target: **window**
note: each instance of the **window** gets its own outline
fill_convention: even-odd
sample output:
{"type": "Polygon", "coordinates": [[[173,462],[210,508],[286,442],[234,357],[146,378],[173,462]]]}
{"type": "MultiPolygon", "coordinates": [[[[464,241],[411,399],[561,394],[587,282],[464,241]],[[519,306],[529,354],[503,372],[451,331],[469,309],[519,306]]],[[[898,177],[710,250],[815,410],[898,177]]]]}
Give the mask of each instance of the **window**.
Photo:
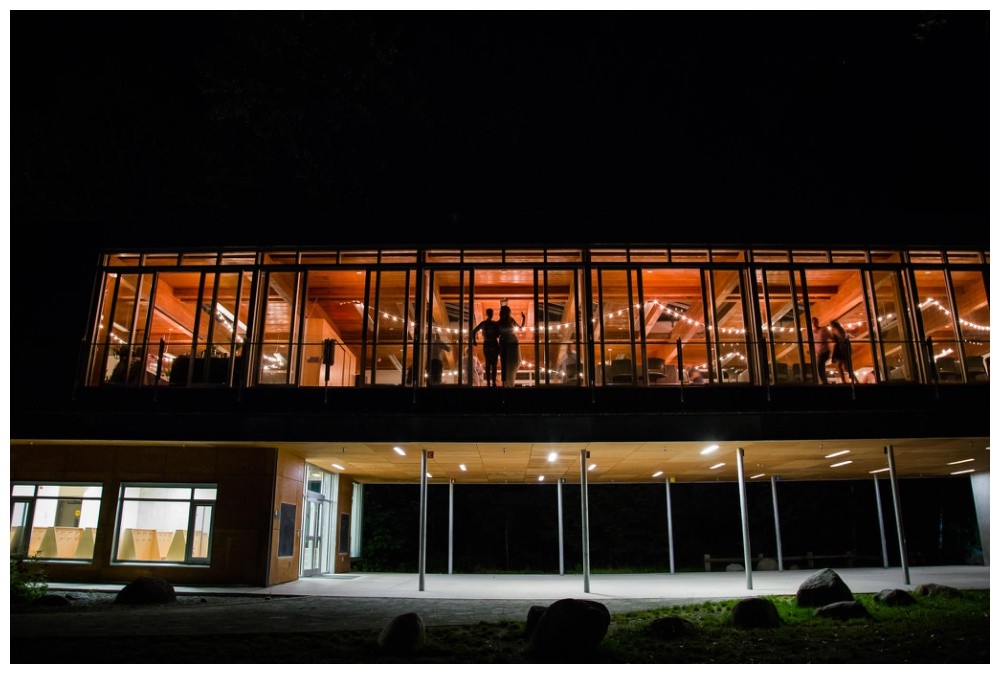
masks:
{"type": "Polygon", "coordinates": [[[41,559],[89,560],[93,558],[95,534],[98,523],[102,486],[98,484],[20,484],[11,485],[11,521],[10,554],[23,554],[41,559]]]}
{"type": "Polygon", "coordinates": [[[216,485],[200,484],[132,484],[122,483],[117,522],[117,531],[114,562],[156,562],[208,564],[210,560],[212,527],[217,490],[216,485]]]}

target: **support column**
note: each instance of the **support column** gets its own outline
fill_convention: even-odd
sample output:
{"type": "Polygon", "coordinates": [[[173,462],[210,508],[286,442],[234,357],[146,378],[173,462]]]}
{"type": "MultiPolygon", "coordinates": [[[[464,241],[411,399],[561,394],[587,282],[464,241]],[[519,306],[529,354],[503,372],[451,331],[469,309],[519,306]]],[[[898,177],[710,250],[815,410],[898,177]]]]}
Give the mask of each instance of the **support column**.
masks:
{"type": "Polygon", "coordinates": [[[454,521],[454,479],[449,480],[449,505],[448,528],[448,574],[453,575],[453,551],[454,521]]]}
{"type": "Polygon", "coordinates": [[[674,544],[672,520],[672,511],[670,485],[670,477],[665,478],[666,499],[667,529],[669,553],[669,573],[675,574],[675,561],[674,544]]]}
{"type": "Polygon", "coordinates": [[[904,584],[910,585],[910,580],[906,545],[901,510],[895,465],[893,449],[892,445],[887,445],[885,449],[888,459],[889,472],[896,520],[901,559],[901,564],[904,576],[904,584]]]}
{"type": "Polygon", "coordinates": [[[881,545],[883,564],[883,568],[889,568],[887,548],[887,541],[885,532],[884,519],[880,494],[880,489],[877,475],[873,475],[876,502],[881,545]]]}
{"type": "Polygon", "coordinates": [[[749,528],[747,502],[744,469],[744,448],[737,448],[737,457],[738,479],[743,538],[744,560],[746,579],[746,585],[747,589],[753,589],[752,578],[752,563],[749,536],[749,528]]]}
{"type": "Polygon", "coordinates": [[[587,459],[590,453],[586,450],[581,450],[580,456],[581,484],[582,551],[582,559],[584,588],[584,592],[590,593],[590,566],[589,543],[589,523],[587,477],[587,459]]]}
{"type": "Polygon", "coordinates": [[[776,485],[778,478],[777,476],[771,476],[770,480],[771,486],[776,543],[777,562],[779,571],[783,571],[783,561],[782,542],[780,526],[779,509],[778,504],[777,489],[776,485]]]}
{"type": "Polygon", "coordinates": [[[424,591],[425,587],[426,541],[427,488],[427,450],[423,449],[421,455],[420,491],[419,498],[419,517],[418,554],[418,575],[419,579],[418,586],[418,591],[424,591]]]}
{"type": "Polygon", "coordinates": [[[989,567],[990,561],[990,473],[978,473],[970,475],[971,484],[983,557],[984,565],[989,567]]]}
{"type": "Polygon", "coordinates": [[[565,482],[565,478],[560,478],[557,482],[557,513],[558,535],[559,569],[559,575],[563,576],[565,572],[564,563],[564,544],[563,521],[563,496],[562,489],[565,482]]]}

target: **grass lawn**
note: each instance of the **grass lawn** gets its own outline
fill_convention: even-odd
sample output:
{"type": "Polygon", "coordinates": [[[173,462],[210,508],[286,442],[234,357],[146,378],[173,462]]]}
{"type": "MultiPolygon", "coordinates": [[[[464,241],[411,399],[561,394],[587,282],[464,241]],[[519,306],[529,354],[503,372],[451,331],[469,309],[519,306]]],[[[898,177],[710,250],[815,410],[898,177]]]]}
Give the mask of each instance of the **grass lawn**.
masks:
{"type": "MultiPolygon", "coordinates": [[[[834,620],[814,616],[815,608],[797,608],[794,597],[770,597],[777,607],[783,622],[779,628],[748,630],[735,627],[730,616],[735,601],[718,601],[612,615],[610,628],[598,651],[580,661],[591,663],[686,663],[713,664],[766,663],[990,663],[989,591],[966,590],[960,598],[916,597],[916,604],[908,607],[886,607],[864,594],[854,595],[872,614],[872,619],[834,620]],[[655,637],[648,628],[652,620],[669,615],[684,617],[695,625],[694,633],[670,640],[655,637]]],[[[427,628],[427,646],[411,658],[391,657],[380,652],[377,644],[378,630],[167,637],[91,638],[11,640],[11,663],[327,663],[530,663],[540,661],[529,652],[523,621],[427,628]]]]}

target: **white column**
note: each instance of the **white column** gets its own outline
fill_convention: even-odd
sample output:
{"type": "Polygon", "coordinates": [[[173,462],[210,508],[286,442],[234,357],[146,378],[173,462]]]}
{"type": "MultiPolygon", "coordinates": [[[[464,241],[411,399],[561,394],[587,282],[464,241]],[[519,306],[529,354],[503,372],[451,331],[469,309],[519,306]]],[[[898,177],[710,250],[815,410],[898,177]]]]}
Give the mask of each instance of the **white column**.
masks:
{"type": "Polygon", "coordinates": [[[990,531],[990,475],[988,472],[970,475],[982,551],[985,565],[989,567],[990,531]]]}
{"type": "Polygon", "coordinates": [[[783,560],[782,543],[777,492],[777,476],[771,476],[770,480],[771,486],[773,509],[776,543],[776,549],[778,568],[779,571],[783,571],[783,560]]]}
{"type": "Polygon", "coordinates": [[[744,448],[737,448],[737,457],[738,479],[741,514],[743,538],[744,556],[747,589],[753,589],[752,578],[752,563],[749,536],[749,528],[747,502],[744,469],[744,448]]]}
{"type": "Polygon", "coordinates": [[[563,520],[563,497],[562,488],[566,478],[560,478],[557,482],[557,507],[558,529],[559,574],[561,576],[565,574],[564,565],[564,543],[563,520]]]}
{"type": "Polygon", "coordinates": [[[426,526],[427,504],[427,450],[423,449],[421,456],[420,491],[419,502],[419,527],[418,544],[419,548],[418,559],[418,573],[419,577],[418,590],[423,592],[425,588],[426,554],[426,526]]]}
{"type": "Polygon", "coordinates": [[[910,580],[906,545],[901,510],[897,479],[895,467],[893,448],[890,444],[885,447],[885,453],[887,454],[890,478],[897,528],[901,559],[901,564],[904,576],[904,584],[910,585],[910,580]]]}
{"type": "Polygon", "coordinates": [[[888,560],[887,545],[881,499],[880,494],[880,489],[877,475],[873,475],[876,502],[881,544],[883,563],[883,568],[889,568],[888,560]]]}
{"type": "Polygon", "coordinates": [[[669,552],[669,569],[671,574],[675,574],[675,558],[672,519],[672,509],[670,487],[670,477],[665,478],[666,499],[667,529],[669,552]]]}
{"type": "Polygon", "coordinates": [[[581,450],[580,468],[581,470],[581,503],[582,533],[582,556],[584,588],[584,592],[590,593],[590,568],[589,545],[589,523],[587,481],[587,460],[589,453],[585,450],[581,450]]]}
{"type": "Polygon", "coordinates": [[[454,480],[449,480],[449,504],[448,527],[448,574],[453,575],[453,551],[454,521],[454,480]]]}

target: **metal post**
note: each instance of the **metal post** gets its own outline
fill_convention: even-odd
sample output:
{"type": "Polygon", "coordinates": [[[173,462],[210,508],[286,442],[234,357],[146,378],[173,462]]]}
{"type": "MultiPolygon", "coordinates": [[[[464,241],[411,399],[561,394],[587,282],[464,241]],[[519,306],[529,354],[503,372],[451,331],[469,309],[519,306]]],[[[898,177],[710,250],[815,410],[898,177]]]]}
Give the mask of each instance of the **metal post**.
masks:
{"type": "Polygon", "coordinates": [[[776,481],[777,483],[777,476],[770,476],[773,508],[775,530],[777,562],[779,571],[783,571],[783,556],[778,503],[776,481]]]}
{"type": "Polygon", "coordinates": [[[670,487],[670,477],[665,478],[666,497],[667,527],[669,554],[669,567],[671,575],[675,573],[675,558],[672,519],[672,511],[670,487]]]}
{"type": "Polygon", "coordinates": [[[876,502],[880,535],[883,563],[883,568],[889,568],[887,548],[887,541],[885,531],[879,484],[877,475],[873,475],[876,502]]]}
{"type": "Polygon", "coordinates": [[[449,515],[448,520],[449,524],[448,529],[448,574],[453,575],[453,551],[454,521],[454,480],[449,480],[449,515]]]}
{"type": "Polygon", "coordinates": [[[905,539],[896,474],[893,448],[890,444],[884,448],[888,458],[888,462],[892,492],[897,528],[901,559],[901,564],[904,575],[904,584],[910,585],[910,579],[905,539]]]}
{"type": "Polygon", "coordinates": [[[584,592],[590,593],[590,566],[589,543],[589,522],[588,505],[587,482],[587,460],[589,453],[585,450],[581,450],[581,459],[580,463],[581,477],[581,507],[582,529],[582,557],[584,588],[584,592]]]}
{"type": "Polygon", "coordinates": [[[427,450],[423,449],[421,455],[420,491],[419,502],[419,526],[418,545],[419,549],[418,558],[418,571],[419,579],[418,590],[422,592],[425,588],[426,542],[427,487],[427,450]]]}
{"type": "Polygon", "coordinates": [[[749,528],[746,489],[744,473],[744,448],[737,448],[737,457],[738,479],[742,524],[744,555],[744,561],[747,585],[747,589],[753,589],[752,580],[752,569],[751,554],[749,538],[749,528]]]}
{"type": "Polygon", "coordinates": [[[566,478],[560,478],[557,482],[557,506],[558,528],[559,571],[559,575],[563,576],[565,572],[564,565],[564,550],[563,513],[562,488],[566,478]]]}

